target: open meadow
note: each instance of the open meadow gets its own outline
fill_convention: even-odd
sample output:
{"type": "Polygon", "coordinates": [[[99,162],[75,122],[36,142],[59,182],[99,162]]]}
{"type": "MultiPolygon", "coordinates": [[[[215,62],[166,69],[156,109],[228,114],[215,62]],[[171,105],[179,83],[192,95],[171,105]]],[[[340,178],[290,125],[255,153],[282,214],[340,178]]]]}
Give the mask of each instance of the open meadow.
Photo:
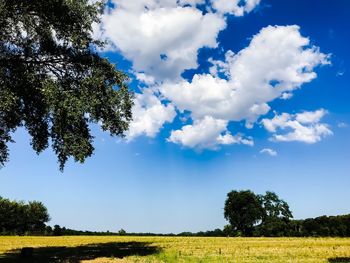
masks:
{"type": "Polygon", "coordinates": [[[199,237],[150,237],[94,236],[64,236],[60,237],[0,237],[0,263],[7,262],[274,262],[278,263],[297,262],[303,263],[350,262],[350,238],[221,238],[199,237]],[[32,260],[28,261],[22,259],[18,256],[19,250],[24,247],[34,247],[34,255],[32,260]]]}

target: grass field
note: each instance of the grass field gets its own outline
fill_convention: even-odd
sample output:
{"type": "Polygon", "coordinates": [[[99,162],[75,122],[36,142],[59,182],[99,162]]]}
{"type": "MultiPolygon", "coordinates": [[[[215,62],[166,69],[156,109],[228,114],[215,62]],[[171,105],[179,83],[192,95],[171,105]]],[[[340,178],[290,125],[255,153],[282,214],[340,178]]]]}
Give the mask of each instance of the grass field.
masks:
{"type": "Polygon", "coordinates": [[[341,262],[350,262],[350,238],[216,238],[194,237],[146,237],[69,236],[65,237],[0,237],[0,263],[5,262],[277,262],[281,263],[294,262],[306,263],[311,262],[317,263],[326,262],[334,263],[341,262]],[[34,247],[34,258],[30,261],[22,259],[18,256],[18,249],[25,247],[34,247]]]}

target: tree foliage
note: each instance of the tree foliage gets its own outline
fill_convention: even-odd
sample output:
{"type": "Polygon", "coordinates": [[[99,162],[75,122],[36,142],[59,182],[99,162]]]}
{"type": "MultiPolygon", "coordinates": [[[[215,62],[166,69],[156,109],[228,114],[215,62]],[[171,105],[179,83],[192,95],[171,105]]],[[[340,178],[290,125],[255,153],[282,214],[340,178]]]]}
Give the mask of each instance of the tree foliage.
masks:
{"type": "Polygon", "coordinates": [[[248,190],[244,191],[231,191],[228,195],[225,203],[224,216],[231,223],[231,228],[227,227],[225,232],[233,234],[238,231],[245,235],[253,235],[253,232],[258,230],[261,235],[278,235],[283,229],[289,221],[289,219],[293,217],[288,205],[285,201],[279,198],[276,193],[267,191],[264,195],[258,195],[248,190]]]}
{"type": "Polygon", "coordinates": [[[245,191],[232,191],[227,194],[227,198],[225,203],[224,214],[225,218],[229,221],[234,230],[240,231],[244,235],[252,235],[253,226],[261,220],[262,216],[262,208],[259,199],[253,192],[247,190],[245,191]]]}
{"type": "Polygon", "coordinates": [[[276,193],[268,191],[263,195],[258,195],[258,197],[262,206],[263,212],[262,220],[262,224],[267,223],[270,221],[273,221],[277,219],[281,219],[288,220],[288,219],[293,217],[292,213],[289,208],[289,205],[283,200],[278,197],[276,193]]]}
{"type": "Polygon", "coordinates": [[[103,130],[109,131],[113,135],[123,136],[131,119],[132,96],[125,83],[127,79],[126,75],[119,71],[106,59],[100,57],[95,48],[104,44],[92,38],[92,25],[99,22],[99,16],[103,8],[103,3],[90,4],[89,0],[0,0],[0,160],[0,166],[9,160],[8,142],[12,142],[12,135],[18,127],[25,127],[31,137],[31,146],[38,153],[42,152],[51,143],[54,151],[57,155],[61,171],[69,157],[73,157],[77,161],[82,162],[93,153],[93,137],[90,133],[89,123],[100,123],[103,130]]]}
{"type": "Polygon", "coordinates": [[[262,208],[263,212],[261,220],[261,224],[256,228],[260,235],[267,236],[283,236],[284,230],[287,228],[291,218],[293,218],[292,212],[290,211],[289,206],[285,201],[279,198],[277,194],[273,192],[268,191],[263,195],[258,195],[262,208]]]}
{"type": "Polygon", "coordinates": [[[47,209],[41,202],[33,201],[27,204],[22,201],[13,201],[0,197],[0,233],[5,234],[17,234],[22,235],[26,233],[43,233],[45,229],[45,223],[49,221],[50,219],[47,209]]]}

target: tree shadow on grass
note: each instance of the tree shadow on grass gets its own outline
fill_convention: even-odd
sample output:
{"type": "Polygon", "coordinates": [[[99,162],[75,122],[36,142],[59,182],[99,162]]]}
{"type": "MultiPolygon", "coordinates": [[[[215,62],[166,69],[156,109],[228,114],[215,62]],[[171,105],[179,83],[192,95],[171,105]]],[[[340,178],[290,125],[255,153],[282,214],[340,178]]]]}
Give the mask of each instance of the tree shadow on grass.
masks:
{"type": "Polygon", "coordinates": [[[21,255],[21,249],[12,250],[4,254],[0,255],[0,263],[16,262],[27,263],[61,262],[66,262],[77,263],[83,260],[91,260],[102,257],[113,258],[121,258],[129,256],[145,256],[159,253],[161,249],[155,246],[151,246],[150,243],[144,242],[111,242],[109,243],[90,244],[74,247],[41,247],[33,249],[33,254],[28,256],[21,255]]]}
{"type": "Polygon", "coordinates": [[[330,258],[329,257],[328,262],[333,263],[350,263],[350,257],[333,257],[335,258],[330,258]]]}

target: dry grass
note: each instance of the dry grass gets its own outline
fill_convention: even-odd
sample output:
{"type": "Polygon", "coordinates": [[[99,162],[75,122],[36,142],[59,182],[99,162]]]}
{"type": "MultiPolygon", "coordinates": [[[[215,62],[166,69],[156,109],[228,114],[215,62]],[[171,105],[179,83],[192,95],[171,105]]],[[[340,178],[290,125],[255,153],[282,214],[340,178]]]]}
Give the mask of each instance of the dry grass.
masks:
{"type": "Polygon", "coordinates": [[[70,236],[68,237],[0,237],[0,262],[11,262],[9,252],[24,247],[35,247],[35,256],[41,257],[42,262],[54,259],[60,262],[167,262],[267,262],[286,263],[290,262],[311,263],[323,263],[350,262],[350,238],[216,238],[194,237],[128,237],[70,236]]]}

